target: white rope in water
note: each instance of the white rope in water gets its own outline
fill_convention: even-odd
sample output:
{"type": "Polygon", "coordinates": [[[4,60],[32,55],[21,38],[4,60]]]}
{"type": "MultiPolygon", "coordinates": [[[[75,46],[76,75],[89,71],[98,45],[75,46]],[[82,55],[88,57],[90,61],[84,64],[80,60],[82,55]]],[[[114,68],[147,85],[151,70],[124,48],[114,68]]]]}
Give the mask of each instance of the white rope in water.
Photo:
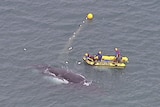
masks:
{"type": "Polygon", "coordinates": [[[69,63],[68,60],[68,55],[71,50],[73,50],[72,42],[73,44],[73,42],[76,38],[84,26],[87,21],[87,20],[88,19],[84,20],[82,24],[79,25],[79,27],[76,31],[76,32],[73,33],[73,34],[69,39],[64,47],[64,48],[61,53],[61,54],[58,59],[61,61],[66,62],[64,63],[69,63]]]}

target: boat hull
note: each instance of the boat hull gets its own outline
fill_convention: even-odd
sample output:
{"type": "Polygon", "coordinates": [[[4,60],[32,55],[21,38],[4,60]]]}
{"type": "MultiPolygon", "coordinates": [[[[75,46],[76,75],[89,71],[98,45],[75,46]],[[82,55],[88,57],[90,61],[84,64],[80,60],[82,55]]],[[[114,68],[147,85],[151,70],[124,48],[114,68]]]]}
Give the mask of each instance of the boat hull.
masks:
{"type": "MultiPolygon", "coordinates": [[[[113,61],[117,58],[116,57],[112,55],[109,56],[105,55],[107,56],[102,56],[102,60],[108,60],[113,61]]],[[[128,57],[123,56],[121,59],[121,62],[124,63],[129,63],[129,61],[128,57]]]]}
{"type": "MultiPolygon", "coordinates": [[[[108,60],[108,58],[112,58],[113,57],[108,57],[106,62],[106,60],[99,61],[95,61],[92,59],[88,57],[85,57],[84,55],[83,59],[88,65],[95,66],[104,66],[108,68],[125,68],[126,66],[126,64],[125,63],[121,63],[113,62],[112,60],[108,60]]],[[[106,58],[105,57],[105,59],[106,59],[106,58]]]]}

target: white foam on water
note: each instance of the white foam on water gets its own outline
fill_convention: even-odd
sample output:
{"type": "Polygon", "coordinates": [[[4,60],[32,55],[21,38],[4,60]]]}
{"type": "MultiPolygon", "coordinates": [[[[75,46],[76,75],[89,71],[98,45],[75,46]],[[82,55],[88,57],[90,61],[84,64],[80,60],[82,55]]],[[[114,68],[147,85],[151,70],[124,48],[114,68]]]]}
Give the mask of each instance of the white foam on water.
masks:
{"type": "Polygon", "coordinates": [[[68,84],[69,82],[68,81],[64,79],[60,79],[56,77],[50,76],[44,76],[44,79],[46,79],[54,83],[55,84],[68,84]]]}
{"type": "Polygon", "coordinates": [[[87,82],[86,80],[83,84],[83,85],[88,86],[90,86],[92,83],[92,81],[87,82]]]}
{"type": "Polygon", "coordinates": [[[70,82],[66,80],[62,78],[62,79],[57,77],[55,74],[48,71],[48,67],[43,73],[47,74],[49,75],[44,76],[44,78],[51,81],[56,84],[68,84],[70,82]]]}

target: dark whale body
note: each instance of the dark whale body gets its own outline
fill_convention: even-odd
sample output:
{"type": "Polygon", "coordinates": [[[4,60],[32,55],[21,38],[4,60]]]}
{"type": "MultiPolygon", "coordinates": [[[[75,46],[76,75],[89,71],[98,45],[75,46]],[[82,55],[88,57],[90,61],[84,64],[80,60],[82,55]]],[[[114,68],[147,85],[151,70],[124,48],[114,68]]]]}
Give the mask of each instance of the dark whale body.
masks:
{"type": "Polygon", "coordinates": [[[85,77],[79,74],[75,73],[74,72],[63,69],[57,68],[56,67],[44,66],[40,65],[42,66],[37,66],[37,68],[43,70],[43,73],[51,75],[62,80],[65,80],[69,82],[70,83],[74,83],[86,85],[88,85],[92,82],[88,82],[85,77]]]}

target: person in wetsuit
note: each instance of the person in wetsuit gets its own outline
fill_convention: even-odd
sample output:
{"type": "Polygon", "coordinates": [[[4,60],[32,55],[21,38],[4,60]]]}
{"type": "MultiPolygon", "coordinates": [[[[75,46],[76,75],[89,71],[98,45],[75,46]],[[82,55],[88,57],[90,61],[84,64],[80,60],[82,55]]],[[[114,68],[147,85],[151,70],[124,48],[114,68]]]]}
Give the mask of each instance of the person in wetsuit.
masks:
{"type": "Polygon", "coordinates": [[[85,53],[86,58],[89,59],[87,58],[94,60],[92,61],[96,60],[93,58],[95,57],[87,53],[85,53]]]}
{"type": "Polygon", "coordinates": [[[99,51],[96,56],[99,58],[96,60],[101,61],[102,59],[102,51],[99,51]]]}
{"type": "Polygon", "coordinates": [[[116,62],[120,63],[121,61],[121,54],[118,48],[113,49],[115,50],[115,55],[116,59],[115,57],[115,62],[116,62]]]}

